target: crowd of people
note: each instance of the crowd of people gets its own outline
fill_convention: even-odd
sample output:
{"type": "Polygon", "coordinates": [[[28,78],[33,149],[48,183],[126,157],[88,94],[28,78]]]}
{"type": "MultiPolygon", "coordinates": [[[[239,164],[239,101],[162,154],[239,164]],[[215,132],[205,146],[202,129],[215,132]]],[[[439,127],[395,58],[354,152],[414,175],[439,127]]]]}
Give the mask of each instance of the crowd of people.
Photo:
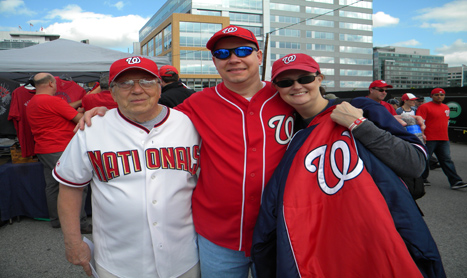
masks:
{"type": "Polygon", "coordinates": [[[391,85],[382,80],[376,80],[369,85],[367,98],[341,99],[325,93],[320,66],[311,56],[299,53],[288,54],[273,63],[271,82],[261,80],[258,71],[264,57],[255,35],[247,29],[231,25],[215,33],[206,44],[216,69],[224,82],[196,93],[181,82],[178,70],[170,65],[159,67],[151,59],[135,56],[114,61],[107,74],[102,74],[98,87],[81,99],[82,108],[77,110],[65,102],[49,101],[56,89],[53,75],[39,72],[34,79],[37,92],[29,109],[38,154],[46,173],[49,211],[53,227],[63,230],[67,259],[73,264],[82,266],[87,275],[92,275],[90,249],[80,235],[93,232],[95,269],[99,277],[256,277],[446,277],[437,247],[410,192],[400,177],[428,179],[429,167],[426,161],[435,153],[452,189],[467,188],[450,158],[447,131],[449,108],[442,103],[446,92],[438,87],[431,92],[432,101],[424,104],[413,93],[405,93],[400,100],[385,100],[391,85]],[[415,118],[426,136],[426,143],[405,129],[401,113],[415,118]],[[92,225],[88,224],[84,210],[87,186],[92,188],[92,225]],[[46,126],[53,116],[61,119],[57,126],[46,126]],[[57,133],[64,134],[60,144],[51,145],[57,133]]]}

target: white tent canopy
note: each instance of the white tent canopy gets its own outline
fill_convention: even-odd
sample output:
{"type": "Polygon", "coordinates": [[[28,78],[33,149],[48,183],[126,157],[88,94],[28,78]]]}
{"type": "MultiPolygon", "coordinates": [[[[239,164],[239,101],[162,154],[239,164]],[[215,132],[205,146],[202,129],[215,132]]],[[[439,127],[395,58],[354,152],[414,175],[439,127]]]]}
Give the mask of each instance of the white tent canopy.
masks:
{"type": "MultiPolygon", "coordinates": [[[[0,77],[8,78],[19,82],[26,83],[31,76],[39,72],[47,72],[57,76],[62,76],[66,75],[72,78],[76,82],[84,82],[98,81],[100,75],[104,72],[109,71],[110,65],[115,61],[119,59],[133,56],[132,54],[99,47],[69,40],[62,39],[52,41],[43,43],[25,48],[0,51],[0,77]]],[[[145,57],[155,61],[159,68],[170,63],[168,57],[149,57],[145,57]]]]}

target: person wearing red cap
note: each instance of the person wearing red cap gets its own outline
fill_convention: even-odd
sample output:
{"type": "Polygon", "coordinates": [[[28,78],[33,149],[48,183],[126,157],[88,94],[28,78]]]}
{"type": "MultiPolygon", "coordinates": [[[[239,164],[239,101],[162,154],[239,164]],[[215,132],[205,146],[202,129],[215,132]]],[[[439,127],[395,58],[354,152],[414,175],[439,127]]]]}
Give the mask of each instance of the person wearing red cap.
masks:
{"type": "Polygon", "coordinates": [[[187,98],[195,92],[189,88],[179,80],[178,72],[176,68],[170,65],[164,65],[159,69],[159,73],[161,77],[161,81],[162,89],[161,97],[159,103],[167,106],[168,107],[172,108],[183,102],[187,98]]]}
{"type": "Polygon", "coordinates": [[[397,115],[406,114],[414,116],[416,111],[416,107],[415,105],[418,98],[414,95],[410,93],[405,93],[401,98],[401,106],[397,109],[396,110],[397,115]]]}
{"type": "Polygon", "coordinates": [[[407,132],[394,117],[390,115],[375,102],[364,97],[352,99],[350,103],[324,99],[319,89],[324,78],[316,61],[306,54],[290,54],[274,62],[272,70],[272,82],[285,102],[294,107],[301,117],[305,128],[294,135],[282,160],[265,188],[253,238],[252,256],[258,277],[380,277],[388,275],[395,277],[427,277],[445,277],[438,250],[422,217],[407,188],[397,175],[417,177],[423,170],[426,157],[424,147],[416,136],[407,132]]]}
{"type": "Polygon", "coordinates": [[[85,95],[82,100],[82,105],[85,111],[87,111],[95,107],[105,106],[109,109],[116,108],[118,105],[113,98],[109,89],[109,73],[104,73],[100,76],[100,80],[98,88],[85,95]]]}
{"type": "MultiPolygon", "coordinates": [[[[447,105],[443,103],[445,96],[445,90],[441,88],[434,88],[431,92],[432,101],[422,104],[417,110],[416,114],[425,119],[426,129],[425,128],[426,144],[429,157],[430,159],[433,153],[435,154],[443,171],[447,178],[451,189],[458,189],[467,187],[467,183],[463,182],[462,178],[457,173],[454,163],[451,158],[450,151],[450,147],[448,133],[448,129],[450,109],[447,105]]],[[[428,162],[422,176],[426,184],[428,183],[429,169],[429,163],[428,162]]]]}
{"type": "Polygon", "coordinates": [[[118,105],[118,109],[109,110],[104,117],[97,117],[90,128],[77,132],[55,166],[53,175],[60,184],[58,204],[67,257],[71,263],[82,266],[88,276],[92,273],[89,262],[91,258],[90,249],[82,239],[79,231],[78,214],[81,203],[78,197],[89,182],[92,189],[92,210],[94,229],[93,235],[96,270],[99,277],[174,277],[185,278],[200,277],[197,237],[193,223],[191,203],[192,194],[197,178],[200,137],[192,123],[186,115],[158,103],[161,92],[159,72],[155,61],[141,57],[130,57],[115,61],[110,67],[109,78],[110,91],[118,105]]]}
{"type": "Polygon", "coordinates": [[[384,101],[384,100],[387,95],[387,91],[389,88],[393,88],[393,86],[386,83],[386,81],[382,80],[376,80],[371,83],[369,87],[369,93],[367,97],[379,103],[385,107],[392,115],[397,115],[395,110],[391,105],[384,101]]]}

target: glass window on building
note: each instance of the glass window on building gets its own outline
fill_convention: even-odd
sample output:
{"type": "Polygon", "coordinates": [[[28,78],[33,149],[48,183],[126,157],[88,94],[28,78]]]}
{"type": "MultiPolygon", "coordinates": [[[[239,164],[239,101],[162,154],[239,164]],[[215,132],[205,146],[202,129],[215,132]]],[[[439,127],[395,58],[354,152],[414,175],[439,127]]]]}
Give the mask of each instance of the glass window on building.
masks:
{"type": "Polygon", "coordinates": [[[321,69],[321,73],[326,76],[327,75],[334,75],[334,69],[326,68],[319,68],[321,69]]]}
{"type": "Polygon", "coordinates": [[[163,30],[164,44],[164,51],[170,49],[172,45],[172,25],[170,24],[163,30]]]}
{"type": "Polygon", "coordinates": [[[372,43],[373,41],[373,37],[371,36],[358,35],[350,34],[339,34],[339,40],[342,41],[360,42],[367,43],[372,43]]]}
{"type": "Polygon", "coordinates": [[[147,48],[148,46],[146,43],[144,46],[143,44],[142,51],[142,55],[144,55],[148,56],[147,48]]]}
{"type": "Polygon", "coordinates": [[[230,21],[233,22],[252,23],[260,23],[262,22],[261,17],[261,15],[255,14],[251,14],[239,13],[231,12],[229,13],[230,21]]]}
{"type": "Polygon", "coordinates": [[[329,9],[313,7],[306,7],[306,13],[318,14],[322,15],[326,14],[327,15],[333,15],[333,9],[329,9]]]}
{"type": "Polygon", "coordinates": [[[372,31],[372,25],[366,24],[362,24],[343,22],[339,22],[339,27],[343,29],[349,29],[367,31],[372,31]]]}
{"type": "Polygon", "coordinates": [[[373,71],[371,70],[357,70],[341,69],[340,71],[340,75],[343,76],[362,76],[369,77],[373,76],[373,71]]]}
{"type": "Polygon", "coordinates": [[[318,57],[313,57],[316,62],[320,64],[323,63],[335,63],[335,58],[333,57],[317,56],[318,57]]]}
{"type": "Polygon", "coordinates": [[[334,45],[320,44],[306,44],[307,50],[325,51],[330,52],[334,52],[335,48],[335,46],[334,45]]]}
{"type": "Polygon", "coordinates": [[[352,53],[363,54],[371,54],[373,53],[373,49],[371,48],[353,47],[347,46],[340,46],[340,52],[352,53]]]}
{"type": "Polygon", "coordinates": [[[323,20],[319,20],[314,19],[310,20],[308,20],[307,19],[306,24],[309,25],[324,27],[334,27],[334,21],[323,20]]]}
{"type": "Polygon", "coordinates": [[[333,4],[334,2],[334,0],[305,0],[308,2],[315,2],[322,3],[333,4]]]}
{"type": "Polygon", "coordinates": [[[222,28],[221,24],[208,23],[190,22],[180,22],[180,46],[193,47],[201,47],[205,46],[210,37],[216,32],[222,28]]]}
{"type": "Polygon", "coordinates": [[[370,9],[372,8],[372,2],[364,1],[356,2],[358,1],[352,0],[339,0],[339,4],[342,5],[351,5],[352,7],[356,7],[370,9]]]}
{"type": "Polygon", "coordinates": [[[294,42],[286,42],[276,41],[272,41],[271,43],[271,47],[273,48],[290,49],[300,49],[300,43],[294,42]]]}
{"type": "Polygon", "coordinates": [[[325,32],[311,31],[306,31],[306,37],[308,38],[325,39],[333,40],[334,38],[334,33],[325,32]]]}
{"type": "Polygon", "coordinates": [[[339,12],[339,16],[341,17],[356,18],[360,19],[371,20],[372,18],[372,14],[356,12],[344,11],[340,10],[339,12]]]}
{"type": "Polygon", "coordinates": [[[285,16],[275,15],[271,15],[270,18],[271,18],[271,22],[289,23],[298,23],[302,20],[300,18],[294,17],[285,16]]]}
{"type": "Polygon", "coordinates": [[[335,81],[331,80],[323,80],[321,84],[323,85],[321,86],[325,86],[325,88],[335,87],[335,81]]]}
{"type": "Polygon", "coordinates": [[[199,9],[197,10],[192,10],[192,14],[199,15],[218,16],[221,16],[221,12],[219,11],[203,10],[199,10],[199,9]]]}
{"type": "Polygon", "coordinates": [[[373,65],[373,60],[371,59],[363,59],[345,58],[340,58],[340,64],[345,64],[362,65],[373,65]]]}
{"type": "Polygon", "coordinates": [[[160,32],[160,33],[156,35],[155,40],[155,55],[157,56],[161,54],[162,52],[162,32],[160,32]]]}
{"type": "Polygon", "coordinates": [[[251,10],[262,10],[262,0],[229,0],[229,4],[230,8],[237,8],[251,10]]]}
{"type": "Polygon", "coordinates": [[[150,57],[154,56],[154,39],[150,39],[147,44],[147,54],[145,55],[150,56],[152,56],[150,57]]]}
{"type": "Polygon", "coordinates": [[[279,3],[270,3],[270,9],[275,10],[285,11],[294,12],[300,12],[300,6],[298,5],[281,4],[279,3]]]}
{"type": "Polygon", "coordinates": [[[300,30],[292,29],[281,29],[277,31],[272,34],[279,36],[294,37],[301,37],[301,33],[300,30]]]}

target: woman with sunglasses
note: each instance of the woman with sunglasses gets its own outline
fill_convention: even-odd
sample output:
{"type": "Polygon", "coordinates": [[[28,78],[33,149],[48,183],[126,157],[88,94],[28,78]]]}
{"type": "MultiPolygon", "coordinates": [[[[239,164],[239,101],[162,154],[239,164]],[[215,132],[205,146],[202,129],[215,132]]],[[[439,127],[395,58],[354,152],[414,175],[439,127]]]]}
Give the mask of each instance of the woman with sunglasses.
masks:
{"type": "Polygon", "coordinates": [[[393,171],[404,172],[402,168],[417,168],[412,175],[418,175],[424,164],[425,150],[416,137],[410,134],[380,105],[368,98],[355,98],[350,103],[324,99],[319,90],[324,77],[320,72],[319,66],[310,56],[303,54],[291,54],[273,63],[272,80],[282,99],[296,110],[301,117],[304,129],[296,133],[287,151],[264,191],[260,211],[254,233],[252,255],[258,277],[423,277],[445,277],[444,271],[436,245],[416,205],[405,186],[393,171]],[[411,153],[415,157],[404,165],[395,165],[387,157],[392,157],[392,153],[411,153]],[[389,153],[386,146],[393,148],[389,153]]]}

